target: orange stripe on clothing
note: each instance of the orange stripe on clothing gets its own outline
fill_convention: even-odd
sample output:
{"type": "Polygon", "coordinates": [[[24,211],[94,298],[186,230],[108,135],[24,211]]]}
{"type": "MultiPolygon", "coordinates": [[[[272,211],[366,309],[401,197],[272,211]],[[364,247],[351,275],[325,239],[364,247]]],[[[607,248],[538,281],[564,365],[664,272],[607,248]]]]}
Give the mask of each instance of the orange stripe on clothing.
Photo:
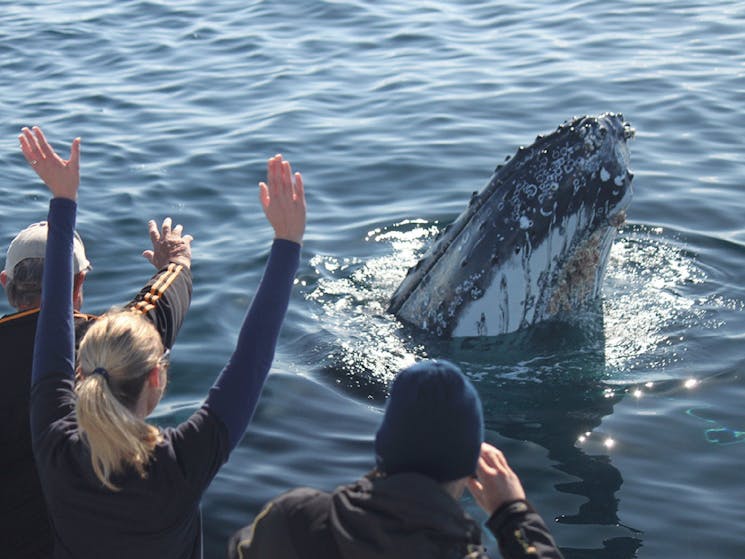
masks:
{"type": "Polygon", "coordinates": [[[22,318],[38,312],[40,311],[40,308],[36,307],[38,308],[18,312],[2,318],[0,320],[0,324],[11,321],[15,319],[22,318]]]}
{"type": "Polygon", "coordinates": [[[168,267],[167,272],[160,277],[151,287],[149,292],[132,308],[133,311],[145,314],[155,308],[157,302],[165,292],[176,279],[183,269],[183,265],[178,265],[171,263],[168,267]]]}

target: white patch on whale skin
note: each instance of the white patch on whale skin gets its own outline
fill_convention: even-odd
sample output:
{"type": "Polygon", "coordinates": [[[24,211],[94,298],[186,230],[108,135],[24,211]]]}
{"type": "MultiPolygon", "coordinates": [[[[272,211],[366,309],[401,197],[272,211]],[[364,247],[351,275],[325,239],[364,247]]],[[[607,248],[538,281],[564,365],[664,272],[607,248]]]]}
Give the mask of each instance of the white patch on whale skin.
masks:
{"type": "MultiPolygon", "coordinates": [[[[577,243],[577,237],[587,231],[591,214],[587,212],[580,212],[565,217],[560,223],[553,224],[550,233],[541,244],[534,248],[527,245],[517,254],[513,253],[509,260],[496,268],[489,284],[481,298],[466,303],[452,332],[453,337],[492,336],[513,332],[526,326],[550,317],[553,313],[548,308],[553,293],[559,286],[549,284],[558,280],[560,269],[577,243]]],[[[596,296],[600,288],[602,278],[597,278],[592,284],[590,296],[596,296]]]]}

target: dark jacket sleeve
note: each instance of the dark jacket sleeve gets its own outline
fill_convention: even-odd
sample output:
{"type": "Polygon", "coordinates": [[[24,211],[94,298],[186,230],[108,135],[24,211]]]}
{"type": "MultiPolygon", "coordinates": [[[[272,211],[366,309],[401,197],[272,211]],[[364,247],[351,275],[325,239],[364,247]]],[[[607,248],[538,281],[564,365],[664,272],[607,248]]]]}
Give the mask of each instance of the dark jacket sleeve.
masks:
{"type": "Polygon", "coordinates": [[[132,301],[125,306],[142,313],[153,323],[160,334],[165,347],[171,349],[184,320],[191,301],[192,287],[192,275],[188,267],[171,263],[153,276],[132,301]]]}
{"type": "Polygon", "coordinates": [[[499,508],[487,521],[486,525],[496,537],[499,544],[500,551],[504,559],[564,559],[543,520],[528,502],[520,500],[509,503],[499,508]]]}

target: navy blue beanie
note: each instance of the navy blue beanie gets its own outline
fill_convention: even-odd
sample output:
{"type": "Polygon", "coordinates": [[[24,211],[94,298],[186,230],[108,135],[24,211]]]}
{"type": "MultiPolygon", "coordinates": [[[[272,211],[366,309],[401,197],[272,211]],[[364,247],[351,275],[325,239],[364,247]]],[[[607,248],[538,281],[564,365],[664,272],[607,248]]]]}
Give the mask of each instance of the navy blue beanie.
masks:
{"type": "Polygon", "coordinates": [[[417,472],[441,482],[456,480],[474,474],[483,440],[483,417],[480,399],[472,384],[454,364],[446,361],[421,361],[400,372],[392,384],[390,396],[383,421],[376,435],[375,446],[378,468],[386,474],[417,472]]]}

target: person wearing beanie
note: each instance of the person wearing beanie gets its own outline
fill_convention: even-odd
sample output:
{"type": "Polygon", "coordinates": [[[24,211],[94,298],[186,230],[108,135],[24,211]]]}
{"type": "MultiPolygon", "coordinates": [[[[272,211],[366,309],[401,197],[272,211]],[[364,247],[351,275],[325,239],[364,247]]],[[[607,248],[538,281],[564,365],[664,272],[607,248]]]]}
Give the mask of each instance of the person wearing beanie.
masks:
{"type": "Polygon", "coordinates": [[[489,516],[486,525],[495,536],[503,559],[561,559],[562,555],[543,521],[526,499],[520,480],[509,466],[501,451],[485,442],[482,407],[476,389],[456,365],[444,360],[426,360],[400,371],[392,384],[383,420],[375,436],[376,468],[357,482],[340,487],[331,493],[305,488],[294,489],[269,502],[249,526],[242,528],[233,535],[228,546],[228,559],[254,559],[270,557],[274,559],[383,559],[412,558],[475,559],[490,557],[482,543],[481,528],[458,503],[466,487],[489,516]]]}
{"type": "MultiPolygon", "coordinates": [[[[0,398],[0,469],[3,473],[0,483],[0,555],[20,559],[52,556],[53,536],[32,450],[29,417],[29,407],[33,348],[41,297],[41,289],[48,228],[47,222],[39,222],[26,227],[10,242],[0,280],[10,305],[15,311],[0,318],[0,352],[4,360],[0,398]]],[[[126,306],[154,323],[166,347],[172,347],[190,304],[192,291],[190,237],[182,235],[182,226],[171,227],[171,219],[166,217],[160,230],[154,221],[148,222],[153,248],[142,253],[158,271],[126,306]]],[[[70,159],[64,161],[53,151],[40,128],[24,128],[19,140],[27,161],[48,186],[60,181],[79,184],[79,139],[73,142],[70,159]],[[32,145],[51,161],[40,161],[30,156],[32,145]],[[51,167],[55,173],[48,174],[51,167]]],[[[76,336],[78,341],[97,317],[79,312],[83,302],[83,284],[91,268],[80,236],[75,232],[73,243],[73,301],[76,336]]]]}

